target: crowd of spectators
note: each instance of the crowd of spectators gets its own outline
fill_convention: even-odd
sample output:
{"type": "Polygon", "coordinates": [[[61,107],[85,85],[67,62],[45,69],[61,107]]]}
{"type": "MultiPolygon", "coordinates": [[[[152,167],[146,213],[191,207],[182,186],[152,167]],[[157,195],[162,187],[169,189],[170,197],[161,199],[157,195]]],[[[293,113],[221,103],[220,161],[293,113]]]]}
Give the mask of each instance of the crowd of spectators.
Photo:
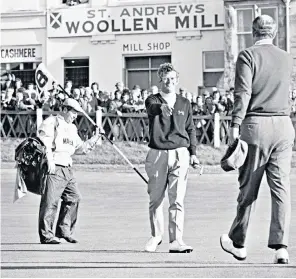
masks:
{"type": "MultiPolygon", "coordinates": [[[[93,82],[90,87],[86,87],[82,86],[73,88],[71,80],[67,81],[64,88],[65,92],[55,83],[52,83],[52,88],[39,94],[35,84],[31,83],[24,87],[21,80],[12,74],[8,74],[5,82],[1,84],[1,110],[20,111],[28,111],[40,108],[44,111],[60,111],[64,100],[70,96],[77,100],[85,112],[89,113],[93,113],[99,108],[104,112],[120,116],[124,113],[145,113],[145,100],[151,94],[155,94],[159,92],[159,88],[155,85],[150,88],[142,88],[138,85],[134,85],[132,89],[126,88],[122,82],[117,82],[113,91],[101,91],[97,82],[93,82]]],[[[196,96],[182,87],[179,90],[179,94],[189,100],[192,105],[193,115],[198,116],[206,116],[218,113],[222,116],[230,116],[233,110],[234,96],[234,88],[225,91],[221,91],[214,87],[209,90],[204,88],[200,94],[196,96]]],[[[213,125],[205,125],[211,120],[203,119],[196,120],[197,136],[200,138],[203,134],[205,129],[207,129],[207,135],[208,139],[203,139],[206,141],[212,141],[213,137],[213,125]]],[[[296,90],[291,92],[291,112],[292,116],[296,116],[296,90]]],[[[227,121],[226,124],[221,126],[220,137],[223,142],[227,134],[227,121]]],[[[113,131],[118,139],[123,136],[119,127],[120,123],[119,122],[113,131]]],[[[129,135],[129,128],[131,133],[133,128],[130,122],[126,128],[129,135]]],[[[143,135],[143,126],[138,134],[143,135]]],[[[122,119],[122,125],[126,123],[127,119],[122,119]]]]}
{"type": "MultiPolygon", "coordinates": [[[[82,86],[73,88],[72,81],[67,81],[64,88],[65,92],[53,81],[52,88],[39,94],[36,86],[32,83],[27,84],[27,88],[23,87],[22,82],[19,78],[15,78],[13,74],[7,74],[7,80],[1,85],[1,110],[8,110],[20,111],[29,110],[35,110],[40,107],[45,111],[57,111],[61,110],[61,105],[64,100],[70,96],[78,101],[84,110],[88,113],[94,113],[100,107],[104,113],[114,113],[120,115],[123,113],[140,113],[145,112],[145,100],[151,94],[155,94],[159,92],[159,88],[155,85],[150,88],[142,88],[138,85],[134,85],[132,89],[126,88],[122,82],[117,82],[113,91],[101,91],[97,82],[93,82],[90,87],[86,87],[82,86]]],[[[179,94],[186,98],[191,102],[194,115],[210,115],[217,112],[223,115],[230,115],[233,107],[233,88],[221,94],[217,88],[212,88],[211,92],[206,90],[199,96],[195,96],[184,88],[179,88],[179,94]]]]}

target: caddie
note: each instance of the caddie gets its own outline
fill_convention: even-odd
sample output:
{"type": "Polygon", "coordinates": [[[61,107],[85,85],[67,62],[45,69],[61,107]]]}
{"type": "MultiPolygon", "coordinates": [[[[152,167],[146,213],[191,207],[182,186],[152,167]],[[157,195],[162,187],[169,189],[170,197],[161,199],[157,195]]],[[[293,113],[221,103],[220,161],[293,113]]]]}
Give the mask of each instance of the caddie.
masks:
{"type": "Polygon", "coordinates": [[[39,216],[39,230],[40,242],[43,244],[59,244],[66,241],[70,243],[77,243],[78,241],[73,237],[81,195],[78,189],[77,183],[72,171],[72,160],[71,156],[75,153],[85,154],[94,148],[97,141],[104,130],[99,128],[97,132],[93,137],[86,141],[82,141],[77,132],[77,128],[73,122],[77,117],[78,112],[82,112],[82,108],[76,100],[69,98],[64,101],[61,113],[56,116],[50,116],[45,119],[38,130],[40,138],[46,146],[46,153],[48,161],[48,172],[44,192],[41,197],[39,216]],[[60,199],[62,199],[57,221],[56,230],[54,230],[54,223],[57,216],[58,206],[60,199]]]}

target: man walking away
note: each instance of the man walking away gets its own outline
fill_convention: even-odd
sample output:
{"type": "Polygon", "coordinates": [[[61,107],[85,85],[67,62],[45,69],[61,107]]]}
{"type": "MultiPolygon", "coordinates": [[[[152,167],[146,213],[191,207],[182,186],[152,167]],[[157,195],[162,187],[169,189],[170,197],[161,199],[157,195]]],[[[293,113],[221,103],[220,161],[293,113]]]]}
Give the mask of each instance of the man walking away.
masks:
{"type": "Polygon", "coordinates": [[[289,257],[287,249],[289,233],[291,208],[290,193],[290,182],[289,178],[293,144],[295,135],[294,129],[290,118],[289,93],[289,85],[293,62],[288,53],[274,46],[272,42],[276,35],[277,29],[276,22],[269,16],[263,15],[256,18],[253,22],[253,36],[255,44],[251,47],[241,52],[238,57],[236,68],[234,103],[230,133],[230,145],[239,137],[239,128],[242,140],[248,142],[248,153],[245,163],[239,170],[239,179],[240,189],[238,197],[237,213],[232,225],[228,234],[222,235],[220,239],[222,248],[239,260],[244,260],[247,256],[245,242],[252,205],[257,198],[259,189],[264,172],[266,173],[267,181],[270,188],[272,206],[271,220],[268,243],[268,247],[275,250],[275,263],[285,264],[289,262],[289,257]]]}

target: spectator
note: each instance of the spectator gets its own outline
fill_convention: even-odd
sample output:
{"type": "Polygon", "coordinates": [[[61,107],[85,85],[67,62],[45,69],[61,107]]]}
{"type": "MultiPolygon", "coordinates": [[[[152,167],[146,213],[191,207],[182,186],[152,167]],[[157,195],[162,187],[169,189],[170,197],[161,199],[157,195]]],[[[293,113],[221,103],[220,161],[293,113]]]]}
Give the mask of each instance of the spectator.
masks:
{"type": "Polygon", "coordinates": [[[187,98],[191,104],[193,101],[193,96],[191,92],[186,92],[185,98],[187,98]]]}
{"type": "Polygon", "coordinates": [[[205,113],[205,109],[203,100],[202,96],[197,96],[196,101],[197,102],[193,104],[193,115],[204,115],[205,113]]]}
{"type": "Polygon", "coordinates": [[[153,85],[153,87],[152,85],[150,89],[151,93],[152,94],[157,94],[159,91],[158,87],[155,85],[153,85]]]}
{"type": "Polygon", "coordinates": [[[58,88],[58,84],[54,81],[52,83],[52,90],[51,88],[48,92],[52,95],[55,96],[59,94],[60,92],[58,88]]]}
{"type": "Polygon", "coordinates": [[[109,98],[109,94],[108,91],[104,91],[99,93],[98,106],[100,106],[102,110],[102,112],[108,112],[111,100],[110,102],[109,98]]]}
{"type": "Polygon", "coordinates": [[[66,92],[70,95],[71,95],[72,91],[72,86],[73,84],[71,80],[68,80],[66,83],[65,88],[64,88],[66,92]]]}
{"type": "Polygon", "coordinates": [[[5,91],[9,88],[15,88],[15,75],[11,73],[7,72],[4,76],[1,76],[1,89],[5,91]],[[2,83],[2,78],[4,79],[4,83],[2,83]]]}
{"type": "Polygon", "coordinates": [[[14,88],[8,87],[6,91],[6,97],[2,104],[3,111],[4,110],[15,110],[16,102],[15,98],[13,96],[14,92],[14,88]]]}
{"type": "Polygon", "coordinates": [[[142,89],[141,92],[141,100],[145,103],[146,100],[149,95],[148,90],[146,89],[142,89]]]}
{"type": "Polygon", "coordinates": [[[179,93],[182,97],[186,98],[186,94],[187,92],[185,88],[181,87],[180,89],[179,87],[179,93]]]}
{"type": "Polygon", "coordinates": [[[85,87],[83,86],[79,86],[80,92],[80,97],[83,98],[85,94],[85,87]]]}
{"type": "MultiPolygon", "coordinates": [[[[114,100],[111,101],[107,112],[115,114],[119,116],[122,116],[121,107],[122,107],[121,92],[120,90],[116,90],[115,92],[115,96],[114,100]]],[[[117,118],[111,118],[113,135],[113,140],[117,140],[122,139],[122,131],[120,130],[121,124],[118,120],[117,118]],[[116,120],[116,124],[114,124],[115,122],[116,120]]],[[[110,127],[109,126],[106,128],[110,130],[110,127]]]]}
{"type": "Polygon", "coordinates": [[[291,117],[294,117],[296,114],[296,89],[294,89],[293,91],[292,89],[291,98],[291,102],[290,100],[291,104],[291,117]]]}
{"type": "Polygon", "coordinates": [[[99,89],[99,84],[97,82],[93,82],[91,85],[91,88],[93,92],[94,97],[98,99],[100,90],[99,89]]]}
{"type": "Polygon", "coordinates": [[[139,98],[141,95],[141,89],[139,85],[135,85],[132,90],[134,91],[134,95],[135,93],[139,98]]]}
{"type": "Polygon", "coordinates": [[[228,92],[226,92],[227,104],[227,114],[225,115],[229,116],[233,115],[232,114],[234,103],[234,98],[233,94],[230,93],[230,91],[228,92]]]}
{"type": "Polygon", "coordinates": [[[16,78],[15,81],[15,85],[14,90],[15,88],[14,94],[14,98],[16,95],[16,93],[18,89],[22,87],[22,82],[20,78],[16,78]]]}
{"type": "Polygon", "coordinates": [[[122,105],[121,94],[122,96],[121,91],[117,90],[116,92],[115,90],[115,96],[114,100],[111,101],[110,104],[108,112],[112,113],[116,113],[116,114],[121,116],[122,114],[120,110],[121,110],[122,105]]]}
{"type": "Polygon", "coordinates": [[[124,86],[123,82],[117,82],[115,85],[116,90],[114,91],[118,91],[117,90],[121,92],[123,91],[124,87],[124,86]]]}
{"type": "Polygon", "coordinates": [[[79,88],[74,88],[73,91],[73,97],[76,101],[80,102],[80,92],[79,88]]]}

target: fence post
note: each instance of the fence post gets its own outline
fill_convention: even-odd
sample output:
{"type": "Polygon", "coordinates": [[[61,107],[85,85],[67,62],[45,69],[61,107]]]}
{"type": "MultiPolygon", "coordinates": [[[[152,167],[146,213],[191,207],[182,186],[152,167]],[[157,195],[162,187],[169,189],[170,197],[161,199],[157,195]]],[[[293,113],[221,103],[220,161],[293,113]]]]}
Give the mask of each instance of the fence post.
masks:
{"type": "Polygon", "coordinates": [[[37,108],[36,113],[36,123],[37,129],[36,134],[38,137],[38,130],[43,120],[42,114],[43,116],[43,110],[41,108],[37,108]]]}
{"type": "Polygon", "coordinates": [[[219,148],[220,146],[220,115],[219,113],[215,113],[214,116],[214,146],[215,148],[219,148]]]}
{"type": "MultiPolygon", "coordinates": [[[[96,124],[99,126],[97,127],[102,127],[102,110],[99,106],[98,109],[96,111],[96,124]]],[[[101,145],[102,143],[102,137],[97,141],[97,145],[101,145]]]]}

